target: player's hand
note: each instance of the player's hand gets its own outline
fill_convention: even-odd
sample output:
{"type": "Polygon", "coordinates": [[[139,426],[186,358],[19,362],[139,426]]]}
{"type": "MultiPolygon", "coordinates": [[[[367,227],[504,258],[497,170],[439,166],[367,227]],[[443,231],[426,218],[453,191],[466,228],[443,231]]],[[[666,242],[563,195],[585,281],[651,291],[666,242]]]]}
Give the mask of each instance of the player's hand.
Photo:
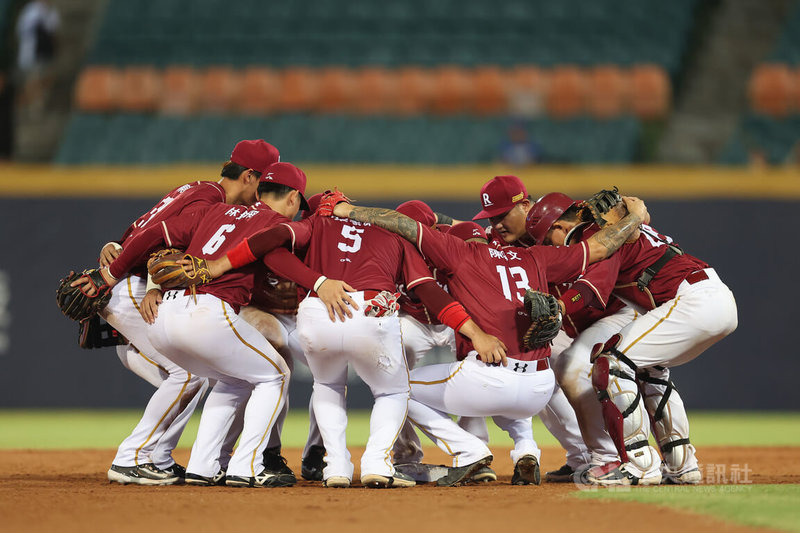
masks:
{"type": "Polygon", "coordinates": [[[473,337],[471,340],[474,348],[478,353],[480,360],[487,364],[502,364],[503,367],[508,365],[506,353],[507,349],[503,342],[495,336],[481,332],[473,337]]]}
{"type": "Polygon", "coordinates": [[[355,310],[359,309],[358,305],[350,296],[347,292],[355,292],[355,289],[345,282],[340,280],[330,279],[326,279],[317,289],[317,295],[325,305],[328,311],[330,320],[336,322],[337,317],[343,322],[348,318],[352,318],[352,314],[350,307],[355,310]]]}
{"type": "Polygon", "coordinates": [[[142,300],[139,309],[142,317],[146,323],[153,324],[158,314],[158,307],[162,301],[162,292],[158,289],[150,289],[142,300]]]}
{"type": "Polygon", "coordinates": [[[100,267],[107,267],[119,256],[122,251],[122,247],[118,244],[114,242],[108,242],[101,250],[98,260],[100,267]]]}
{"type": "MultiPolygon", "coordinates": [[[[214,279],[218,278],[232,268],[232,264],[226,255],[217,259],[206,259],[206,267],[209,272],[210,276],[214,279]]],[[[194,270],[194,263],[189,259],[182,259],[176,262],[181,265],[188,274],[193,274],[194,270]]]]}
{"type": "MultiPolygon", "coordinates": [[[[95,287],[88,276],[83,276],[69,284],[72,287],[82,286],[81,289],[83,293],[90,297],[93,297],[97,291],[95,287]]],[[[102,277],[108,285],[109,287],[113,287],[119,282],[111,276],[106,267],[99,269],[99,271],[102,277]]]]}
{"type": "Polygon", "coordinates": [[[649,221],[649,215],[645,203],[640,199],[635,197],[623,196],[623,201],[624,201],[629,213],[636,215],[643,223],[645,220],[649,221]]]}

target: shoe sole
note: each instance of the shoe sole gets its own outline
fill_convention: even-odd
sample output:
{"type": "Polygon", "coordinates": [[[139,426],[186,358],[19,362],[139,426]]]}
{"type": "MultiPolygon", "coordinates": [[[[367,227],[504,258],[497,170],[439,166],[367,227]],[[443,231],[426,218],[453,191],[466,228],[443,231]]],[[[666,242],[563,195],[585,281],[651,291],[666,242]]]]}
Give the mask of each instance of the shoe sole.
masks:
{"type": "Polygon", "coordinates": [[[226,477],[225,482],[225,486],[240,488],[270,488],[291,487],[296,483],[285,483],[278,480],[272,479],[265,483],[260,483],[244,478],[234,478],[226,477]]]}
{"type": "Polygon", "coordinates": [[[493,456],[490,455],[470,465],[458,479],[447,482],[443,482],[444,478],[439,479],[437,482],[437,486],[443,486],[456,487],[462,485],[471,478],[476,471],[485,466],[489,466],[493,460],[493,456]]]}
{"type": "Polygon", "coordinates": [[[535,485],[540,485],[541,481],[540,466],[538,462],[534,457],[528,458],[524,457],[517,462],[515,469],[519,469],[521,478],[511,484],[518,486],[534,484],[535,485]]]}
{"type": "Polygon", "coordinates": [[[323,481],[323,483],[326,488],[350,488],[351,484],[350,480],[346,478],[334,476],[334,477],[328,479],[323,481]]]}
{"type": "Polygon", "coordinates": [[[368,488],[404,488],[416,486],[416,482],[412,480],[406,480],[396,477],[392,478],[379,475],[369,475],[361,477],[361,484],[368,488]]]}
{"type": "Polygon", "coordinates": [[[177,484],[180,478],[169,478],[158,480],[144,478],[134,477],[118,472],[111,470],[107,472],[109,483],[116,483],[124,485],[131,484],[150,486],[164,486],[177,484]]]}

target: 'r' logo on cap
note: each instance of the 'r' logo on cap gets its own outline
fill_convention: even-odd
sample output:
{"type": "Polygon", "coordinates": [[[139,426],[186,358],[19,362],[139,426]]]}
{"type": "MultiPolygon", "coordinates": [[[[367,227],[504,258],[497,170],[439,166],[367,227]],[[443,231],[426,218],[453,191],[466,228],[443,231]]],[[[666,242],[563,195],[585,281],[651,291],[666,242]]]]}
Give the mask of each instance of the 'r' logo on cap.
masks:
{"type": "Polygon", "coordinates": [[[489,198],[489,194],[487,193],[483,193],[483,199],[484,207],[488,207],[493,205],[493,204],[489,198]]]}
{"type": "Polygon", "coordinates": [[[273,178],[273,174],[274,173],[270,172],[263,178],[266,180],[272,180],[273,178]]]}

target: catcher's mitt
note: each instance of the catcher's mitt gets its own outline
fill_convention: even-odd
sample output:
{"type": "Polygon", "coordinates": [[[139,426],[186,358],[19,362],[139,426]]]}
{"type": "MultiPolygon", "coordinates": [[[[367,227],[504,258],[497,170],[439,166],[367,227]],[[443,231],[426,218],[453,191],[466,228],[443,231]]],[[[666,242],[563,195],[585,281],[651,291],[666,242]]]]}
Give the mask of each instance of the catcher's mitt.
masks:
{"type": "Polygon", "coordinates": [[[532,322],[523,338],[524,345],[531,350],[549,344],[556,336],[561,328],[562,318],[557,299],[549,294],[528,289],[524,296],[524,305],[530,316],[532,322]]]}
{"type": "Polygon", "coordinates": [[[111,297],[110,287],[103,277],[98,269],[91,269],[76,273],[72,270],[66,277],[61,279],[56,292],[57,303],[63,314],[72,320],[81,321],[90,318],[107,305],[111,297]],[[89,285],[85,290],[95,289],[91,295],[84,291],[85,283],[72,287],[71,283],[82,277],[87,277],[89,285]]]}
{"type": "Polygon", "coordinates": [[[602,190],[596,193],[586,200],[579,203],[579,206],[582,210],[582,219],[586,221],[593,221],[601,227],[607,224],[613,224],[617,222],[628,213],[617,187],[615,187],[611,190],[602,190]]]}
{"type": "Polygon", "coordinates": [[[329,217],[333,215],[333,211],[336,205],[343,202],[351,203],[351,200],[336,188],[335,187],[333,191],[327,190],[323,194],[317,212],[320,216],[329,217]]]}
{"type": "Polygon", "coordinates": [[[166,249],[154,253],[148,261],[148,270],[154,283],[158,284],[164,290],[179,288],[192,288],[196,285],[208,283],[213,279],[207,267],[205,259],[199,258],[175,249],[166,249]],[[191,264],[180,264],[182,260],[187,260],[191,264]]]}

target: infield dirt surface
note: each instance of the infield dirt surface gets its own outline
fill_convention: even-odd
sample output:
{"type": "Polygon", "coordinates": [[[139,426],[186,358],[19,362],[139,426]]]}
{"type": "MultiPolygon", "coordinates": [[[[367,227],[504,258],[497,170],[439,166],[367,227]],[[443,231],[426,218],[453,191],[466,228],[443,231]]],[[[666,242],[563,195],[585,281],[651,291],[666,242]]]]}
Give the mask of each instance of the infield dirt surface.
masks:
{"type": "MultiPolygon", "coordinates": [[[[263,531],[332,533],[350,531],[408,532],[487,531],[494,533],[517,531],[620,531],[620,516],[638,530],[671,532],[704,531],[760,531],[704,516],[649,505],[573,498],[572,494],[579,490],[573,483],[518,487],[510,485],[512,466],[507,449],[495,448],[494,468],[500,480],[487,485],[446,488],[424,485],[408,489],[366,490],[356,482],[352,489],[324,489],[321,484],[300,480],[295,487],[275,489],[208,488],[181,486],[155,487],[109,484],[105,476],[115,450],[0,450],[0,531],[56,531],[62,533],[98,531],[132,532],[169,531],[263,531]]],[[[703,464],[747,467],[749,481],[756,483],[800,483],[800,447],[702,447],[697,453],[703,464]]],[[[544,448],[542,474],[563,464],[563,450],[544,448]]],[[[301,449],[285,449],[284,454],[299,478],[301,449]]],[[[426,462],[445,463],[446,456],[436,449],[426,448],[426,462]]],[[[353,448],[357,479],[361,449],[353,448]]],[[[180,463],[186,464],[188,450],[175,452],[180,463]]]]}

